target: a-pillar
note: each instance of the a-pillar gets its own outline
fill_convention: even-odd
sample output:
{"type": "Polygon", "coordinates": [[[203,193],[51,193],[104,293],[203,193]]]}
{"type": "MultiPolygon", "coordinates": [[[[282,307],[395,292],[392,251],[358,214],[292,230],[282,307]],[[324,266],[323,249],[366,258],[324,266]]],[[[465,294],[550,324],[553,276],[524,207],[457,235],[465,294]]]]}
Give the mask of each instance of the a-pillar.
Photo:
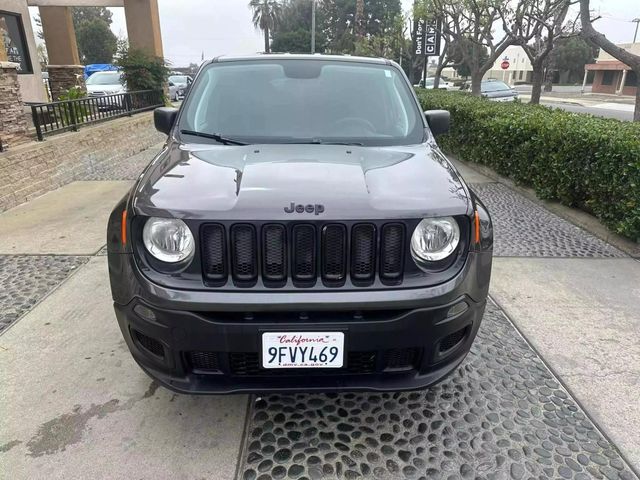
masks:
{"type": "Polygon", "coordinates": [[[157,0],[124,0],[124,5],[129,45],[132,49],[144,50],[149,54],[158,57],[163,57],[163,50],[160,26],[159,13],[157,0]]]}
{"type": "Polygon", "coordinates": [[[2,149],[27,137],[27,124],[18,81],[17,72],[19,64],[5,61],[0,61],[0,113],[0,142],[2,149]]]}
{"type": "Polygon", "coordinates": [[[39,9],[42,22],[42,28],[49,58],[48,72],[52,98],[57,101],[60,96],[71,88],[77,86],[85,90],[84,77],[84,68],[80,62],[72,16],[70,7],[51,6],[45,7],[41,6],[39,9]]]}

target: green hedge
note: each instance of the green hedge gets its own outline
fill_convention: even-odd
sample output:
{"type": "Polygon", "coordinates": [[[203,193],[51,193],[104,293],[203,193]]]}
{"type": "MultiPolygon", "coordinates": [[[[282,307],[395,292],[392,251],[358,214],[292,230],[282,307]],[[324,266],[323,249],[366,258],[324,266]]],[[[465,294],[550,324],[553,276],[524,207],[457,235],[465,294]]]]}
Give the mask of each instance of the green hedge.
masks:
{"type": "Polygon", "coordinates": [[[635,240],[640,240],[640,124],[566,112],[562,110],[520,103],[498,103],[459,92],[419,90],[418,95],[424,109],[445,109],[452,113],[452,127],[450,133],[437,139],[441,147],[465,160],[484,164],[523,185],[532,187],[540,198],[557,200],[566,205],[583,209],[593,214],[614,231],[635,240]]]}

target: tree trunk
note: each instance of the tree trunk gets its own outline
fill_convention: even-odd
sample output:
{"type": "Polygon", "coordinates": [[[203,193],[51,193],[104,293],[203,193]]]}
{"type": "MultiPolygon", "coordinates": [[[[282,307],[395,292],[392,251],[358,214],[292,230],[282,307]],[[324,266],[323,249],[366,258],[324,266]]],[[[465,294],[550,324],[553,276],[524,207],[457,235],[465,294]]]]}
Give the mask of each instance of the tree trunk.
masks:
{"type": "Polygon", "coordinates": [[[532,76],[532,89],[531,98],[529,103],[534,104],[539,104],[540,100],[544,75],[544,69],[542,61],[539,63],[537,62],[532,64],[533,69],[532,76]]]}
{"type": "Polygon", "coordinates": [[[264,32],[264,48],[265,53],[270,53],[269,31],[269,27],[265,27],[264,32]]]}
{"type": "Polygon", "coordinates": [[[438,90],[441,77],[442,70],[444,69],[444,63],[439,63],[435,71],[434,76],[434,81],[433,88],[438,90]]]}
{"type": "Polygon", "coordinates": [[[481,71],[476,71],[471,73],[472,84],[471,93],[475,96],[481,96],[481,88],[482,76],[483,78],[485,72],[481,71]]]}
{"type": "Polygon", "coordinates": [[[553,87],[553,79],[555,72],[554,68],[549,67],[546,72],[544,84],[544,92],[551,92],[553,87]]]}

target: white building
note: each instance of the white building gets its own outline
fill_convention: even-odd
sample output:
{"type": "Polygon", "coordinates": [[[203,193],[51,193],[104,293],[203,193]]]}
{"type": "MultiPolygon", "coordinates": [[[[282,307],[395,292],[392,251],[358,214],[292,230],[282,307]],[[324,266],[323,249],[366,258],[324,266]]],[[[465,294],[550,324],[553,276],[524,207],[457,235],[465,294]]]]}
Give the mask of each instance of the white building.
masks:
{"type": "Polygon", "coordinates": [[[501,80],[511,86],[517,83],[530,83],[533,69],[530,61],[524,50],[521,46],[512,45],[508,47],[485,75],[483,79],[494,79],[501,80]],[[502,68],[504,62],[508,63],[508,67],[505,69],[502,68]]]}

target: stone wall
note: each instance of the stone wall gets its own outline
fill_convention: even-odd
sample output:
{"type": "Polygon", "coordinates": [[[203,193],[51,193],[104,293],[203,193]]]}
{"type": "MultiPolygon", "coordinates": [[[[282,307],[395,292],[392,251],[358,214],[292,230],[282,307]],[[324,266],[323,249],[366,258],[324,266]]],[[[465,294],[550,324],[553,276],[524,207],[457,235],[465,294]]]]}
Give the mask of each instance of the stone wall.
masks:
{"type": "Polygon", "coordinates": [[[33,142],[18,146],[0,154],[0,212],[18,205],[73,181],[96,178],[97,173],[107,170],[117,164],[125,164],[131,156],[163,141],[167,137],[154,129],[152,111],[88,127],[84,127],[79,131],[52,136],[41,142],[33,142]]]}
{"type": "Polygon", "coordinates": [[[0,142],[6,146],[10,146],[18,141],[24,140],[27,133],[27,124],[24,115],[24,111],[17,72],[17,64],[8,62],[0,62],[0,113],[0,142]]]}
{"type": "Polygon", "coordinates": [[[53,101],[57,101],[61,95],[65,93],[70,89],[77,86],[86,92],[86,88],[83,73],[84,75],[84,67],[79,65],[48,65],[47,70],[49,73],[49,81],[51,90],[51,94],[53,101]]]}

